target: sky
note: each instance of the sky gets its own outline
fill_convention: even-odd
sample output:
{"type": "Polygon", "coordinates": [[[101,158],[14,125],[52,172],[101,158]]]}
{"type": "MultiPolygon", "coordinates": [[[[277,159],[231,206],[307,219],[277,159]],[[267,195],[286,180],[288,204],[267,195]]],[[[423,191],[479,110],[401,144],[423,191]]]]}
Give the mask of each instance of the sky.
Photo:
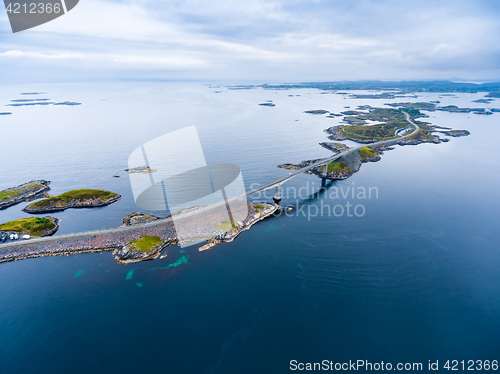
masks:
{"type": "Polygon", "coordinates": [[[192,80],[272,83],[288,82],[359,80],[425,80],[500,81],[500,1],[464,0],[443,1],[413,0],[319,0],[309,1],[287,0],[177,0],[123,1],[81,0],[77,6],[62,17],[32,29],[13,34],[5,11],[0,11],[0,78],[4,81],[36,81],[126,79],[192,80]]]}

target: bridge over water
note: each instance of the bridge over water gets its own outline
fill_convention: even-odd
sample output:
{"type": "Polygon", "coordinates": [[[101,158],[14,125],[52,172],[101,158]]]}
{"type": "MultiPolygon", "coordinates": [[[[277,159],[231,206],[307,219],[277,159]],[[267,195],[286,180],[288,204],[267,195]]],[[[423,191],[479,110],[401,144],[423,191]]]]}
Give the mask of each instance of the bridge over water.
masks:
{"type": "MultiPolygon", "coordinates": [[[[416,128],[413,131],[400,137],[394,138],[387,140],[366,144],[346,150],[335,155],[318,161],[300,169],[294,171],[282,177],[239,196],[234,197],[228,200],[228,201],[240,198],[246,196],[250,196],[266,190],[274,188],[275,190],[274,201],[281,201],[279,190],[280,186],[301,173],[309,171],[317,167],[326,165],[342,157],[354,152],[359,151],[362,147],[369,146],[373,148],[395,144],[399,140],[413,135],[420,130],[419,126],[412,121],[409,113],[403,112],[408,122],[416,128]]],[[[169,218],[131,226],[122,226],[117,228],[98,230],[76,233],[67,234],[36,238],[20,242],[12,242],[0,244],[0,249],[18,245],[26,245],[39,242],[54,241],[71,238],[83,237],[91,235],[98,235],[103,233],[118,232],[137,229],[139,227],[144,227],[160,225],[172,221],[172,218],[169,218]]],[[[200,209],[177,215],[176,218],[183,218],[198,214],[203,211],[209,210],[226,203],[224,200],[220,202],[200,209]]],[[[324,166],[324,172],[326,175],[326,166],[324,166]]]]}
{"type": "Polygon", "coordinates": [[[328,158],[323,159],[307,166],[294,171],[289,174],[269,183],[259,187],[246,193],[246,197],[269,189],[275,188],[275,194],[274,198],[276,202],[280,200],[279,187],[287,181],[304,172],[306,172],[318,167],[324,166],[323,171],[325,175],[327,169],[326,165],[352,153],[358,151],[365,146],[369,146],[375,148],[382,146],[392,145],[398,142],[402,138],[408,137],[413,135],[420,130],[420,127],[412,121],[410,116],[407,112],[402,112],[406,115],[406,120],[416,128],[412,132],[397,138],[366,144],[346,150],[328,158]]]}

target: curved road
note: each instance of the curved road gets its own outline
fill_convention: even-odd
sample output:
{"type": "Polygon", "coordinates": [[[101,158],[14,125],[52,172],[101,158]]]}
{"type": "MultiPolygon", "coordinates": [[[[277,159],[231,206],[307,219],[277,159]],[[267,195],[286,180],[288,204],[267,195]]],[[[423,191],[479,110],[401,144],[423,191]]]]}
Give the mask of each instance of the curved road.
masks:
{"type": "MultiPolygon", "coordinates": [[[[302,173],[323,165],[328,164],[340,158],[358,150],[365,146],[376,147],[396,143],[399,139],[411,136],[420,130],[419,126],[412,121],[409,113],[403,112],[408,122],[416,128],[411,133],[400,137],[388,140],[364,144],[358,147],[352,148],[304,167],[274,181],[239,196],[229,199],[231,201],[245,196],[249,196],[269,189],[278,187],[294,177],[302,173]]],[[[26,244],[26,245],[39,242],[53,241],[65,239],[95,235],[112,232],[120,232],[130,230],[135,230],[141,227],[155,226],[171,222],[173,218],[169,218],[142,224],[130,226],[121,226],[117,228],[90,231],[78,233],[65,234],[17,241],[0,244],[0,249],[2,248],[26,244]]],[[[199,210],[194,211],[179,215],[181,218],[189,216],[225,203],[224,201],[208,206],[199,210]]]]}

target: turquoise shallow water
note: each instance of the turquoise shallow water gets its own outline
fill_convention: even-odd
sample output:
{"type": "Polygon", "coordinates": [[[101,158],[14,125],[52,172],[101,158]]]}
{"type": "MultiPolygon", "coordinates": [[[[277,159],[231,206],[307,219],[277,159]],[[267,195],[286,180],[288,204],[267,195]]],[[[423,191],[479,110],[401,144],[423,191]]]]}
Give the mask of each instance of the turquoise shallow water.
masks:
{"type": "MultiPolygon", "coordinates": [[[[494,151],[500,132],[499,114],[488,116],[430,112],[429,122],[470,131],[472,135],[443,144],[400,147],[385,154],[381,162],[363,165],[361,171],[348,180],[328,184],[325,191],[318,193],[320,181],[304,174],[291,181],[282,204],[293,206],[291,213],[260,222],[234,240],[198,254],[196,247],[170,247],[166,259],[119,266],[109,252],[43,258],[0,264],[0,373],[88,372],[249,373],[289,373],[289,361],[344,361],[361,359],[376,362],[426,362],[430,360],[500,359],[500,281],[498,159],[494,151]],[[363,217],[327,215],[327,207],[349,204],[364,206],[363,217]],[[375,187],[379,198],[336,197],[335,191],[375,187]],[[324,215],[306,216],[323,209],[324,215]]],[[[8,107],[13,114],[0,119],[2,134],[13,140],[22,128],[23,140],[6,142],[0,149],[2,168],[1,189],[37,178],[50,180],[54,195],[73,188],[103,188],[122,193],[123,200],[104,208],[55,213],[61,220],[61,233],[119,226],[123,217],[136,210],[125,170],[129,153],[144,142],[175,129],[196,124],[208,162],[232,162],[241,167],[246,185],[267,182],[287,173],[275,165],[329,155],[318,143],[326,140],[323,130],[338,120],[301,113],[313,109],[327,109],[336,112],[362,104],[382,105],[384,101],[343,99],[341,95],[322,95],[316,90],[271,91],[214,89],[196,84],[125,83],[119,84],[46,85],[34,87],[5,86],[0,95],[1,104],[18,98],[20,92],[46,92],[49,100],[82,102],[80,107],[8,107]],[[276,108],[256,105],[267,100],[274,100],[276,108]]],[[[455,98],[430,94],[415,100],[441,100],[442,105],[481,106],[470,102],[482,95],[461,95],[455,98]]],[[[24,217],[21,204],[0,212],[1,221],[24,217]]]]}

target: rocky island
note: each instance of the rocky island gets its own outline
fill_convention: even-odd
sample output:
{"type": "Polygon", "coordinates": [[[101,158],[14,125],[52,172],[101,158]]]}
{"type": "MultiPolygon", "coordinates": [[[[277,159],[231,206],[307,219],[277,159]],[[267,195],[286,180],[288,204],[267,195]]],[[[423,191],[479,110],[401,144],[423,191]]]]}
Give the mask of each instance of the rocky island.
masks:
{"type": "Polygon", "coordinates": [[[8,233],[15,233],[28,235],[31,237],[39,237],[50,236],[54,234],[59,228],[59,224],[60,220],[56,218],[48,216],[49,217],[39,217],[25,218],[5,223],[0,225],[0,231],[8,233]]]}
{"type": "Polygon", "coordinates": [[[474,100],[471,102],[479,103],[483,103],[488,104],[494,101],[494,99],[492,98],[482,98],[480,99],[474,100]]]}
{"type": "Polygon", "coordinates": [[[330,112],[326,110],[319,109],[317,110],[312,110],[304,111],[304,113],[319,115],[326,114],[326,113],[330,114],[330,112]]]}
{"type": "Polygon", "coordinates": [[[121,199],[121,195],[113,192],[93,189],[80,189],[66,192],[58,196],[49,197],[31,204],[23,209],[24,212],[34,214],[62,211],[71,208],[88,208],[105,206],[115,202],[121,199]]]}
{"type": "Polygon", "coordinates": [[[48,196],[47,192],[51,188],[48,186],[51,182],[43,180],[35,180],[24,184],[4,190],[0,191],[0,209],[4,209],[10,206],[23,202],[31,201],[37,199],[48,196]]]}
{"type": "MultiPolygon", "coordinates": [[[[396,139],[400,138],[397,144],[404,145],[415,145],[428,142],[436,144],[449,141],[447,138],[441,138],[434,133],[438,132],[455,137],[469,135],[469,132],[464,130],[452,130],[455,132],[449,132],[439,131],[439,127],[416,119],[428,117],[425,113],[420,112],[420,108],[428,110],[435,104],[427,103],[411,103],[412,105],[404,106],[405,112],[409,114],[410,118],[420,127],[419,131],[412,135],[407,137],[403,137],[404,134],[413,130],[413,126],[408,121],[402,109],[382,108],[376,108],[368,107],[368,112],[351,111],[343,120],[344,124],[331,127],[325,130],[329,135],[329,139],[334,140],[351,140],[359,143],[363,143],[367,144],[383,140],[396,139]],[[379,122],[374,124],[369,123],[368,121],[379,122]]],[[[407,103],[397,103],[390,106],[396,106],[407,103]]]]}
{"type": "Polygon", "coordinates": [[[156,172],[156,170],[154,169],[152,169],[148,166],[140,166],[142,167],[137,167],[129,169],[125,169],[126,172],[133,173],[138,173],[147,174],[156,172]]]}
{"type": "MultiPolygon", "coordinates": [[[[344,117],[341,124],[327,128],[325,132],[329,134],[328,139],[337,141],[348,140],[368,145],[364,147],[349,148],[345,144],[336,142],[324,142],[319,144],[339,156],[336,160],[325,165],[309,168],[305,173],[317,175],[323,179],[339,180],[348,178],[358,171],[363,163],[379,161],[384,151],[391,150],[393,145],[415,145],[423,143],[438,143],[450,141],[449,139],[439,137],[437,133],[453,137],[468,136],[469,132],[465,130],[457,130],[429,124],[418,119],[428,117],[419,110],[440,110],[455,111],[454,107],[438,107],[433,103],[401,103],[387,104],[395,108],[375,108],[368,105],[359,106],[356,110],[348,110],[341,113],[344,117]]],[[[326,159],[303,160],[300,164],[285,163],[277,166],[290,170],[299,170],[326,159]]],[[[318,110],[312,110],[305,113],[318,114],[326,114],[328,111],[318,110]]]]}
{"type": "Polygon", "coordinates": [[[113,253],[118,263],[124,264],[156,259],[160,255],[162,250],[169,245],[177,243],[177,239],[169,239],[163,240],[157,236],[142,235],[139,238],[132,240],[122,247],[114,250],[113,253]]]}
{"type": "Polygon", "coordinates": [[[419,97],[415,95],[409,96],[408,96],[401,92],[397,93],[381,92],[383,93],[365,94],[352,94],[351,93],[350,98],[355,99],[392,99],[402,97],[410,97],[414,98],[419,97]]]}
{"type": "Polygon", "coordinates": [[[81,103],[68,101],[60,102],[55,102],[45,101],[49,99],[39,99],[35,100],[10,100],[14,103],[8,104],[6,105],[15,107],[26,106],[47,105],[65,105],[72,106],[81,105],[81,103]]]}

